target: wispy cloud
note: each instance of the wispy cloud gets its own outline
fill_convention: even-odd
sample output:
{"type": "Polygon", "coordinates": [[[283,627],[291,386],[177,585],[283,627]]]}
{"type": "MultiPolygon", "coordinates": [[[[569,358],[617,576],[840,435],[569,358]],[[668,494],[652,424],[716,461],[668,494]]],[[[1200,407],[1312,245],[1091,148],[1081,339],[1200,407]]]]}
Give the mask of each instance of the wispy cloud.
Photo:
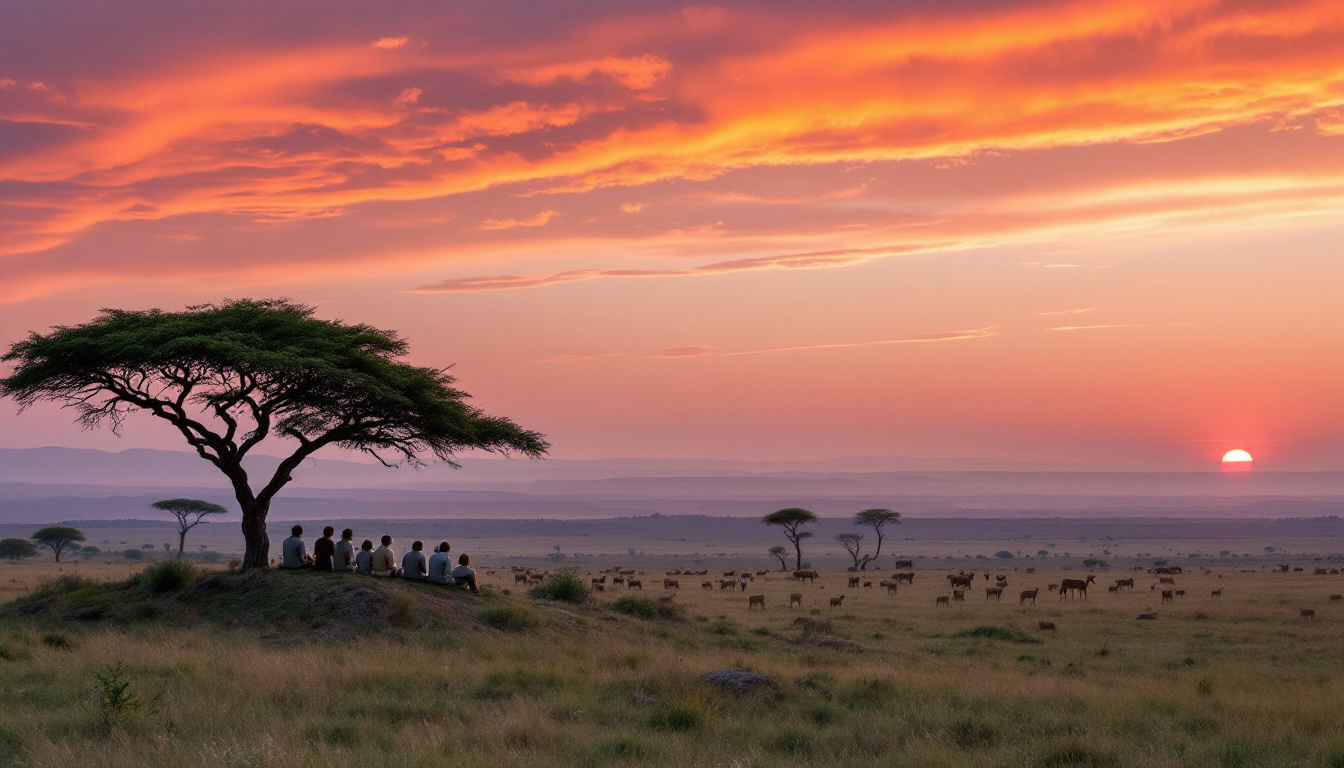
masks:
{"type": "Polygon", "coordinates": [[[1075,331],[1117,329],[1189,326],[1194,323],[1182,322],[1162,322],[1158,323],[1124,323],[1066,326],[1045,328],[1044,331],[1075,331]]]}
{"type": "Polygon", "coordinates": [[[384,37],[374,42],[373,47],[381,49],[397,49],[405,46],[408,41],[408,37],[384,37]]]}
{"type": "Polygon", "coordinates": [[[682,346],[665,348],[653,353],[640,355],[616,353],[559,355],[542,358],[544,362],[575,362],[607,357],[640,357],[648,359],[684,359],[714,357],[737,357],[823,350],[864,348],[897,345],[922,344],[983,339],[1000,335],[997,326],[976,329],[936,332],[903,337],[864,341],[798,345],[753,349],[719,351],[714,346],[682,346]]]}
{"type": "Polygon", "coordinates": [[[479,229],[484,230],[504,230],[518,228],[543,227],[560,214],[555,210],[546,210],[526,219],[488,219],[482,222],[479,229]]]}
{"type": "Polygon", "coordinates": [[[1044,311],[1032,313],[1038,316],[1063,316],[1076,315],[1088,313],[1098,310],[1100,307],[1087,307],[1085,308],[1079,308],[1062,310],[1044,311]]]}

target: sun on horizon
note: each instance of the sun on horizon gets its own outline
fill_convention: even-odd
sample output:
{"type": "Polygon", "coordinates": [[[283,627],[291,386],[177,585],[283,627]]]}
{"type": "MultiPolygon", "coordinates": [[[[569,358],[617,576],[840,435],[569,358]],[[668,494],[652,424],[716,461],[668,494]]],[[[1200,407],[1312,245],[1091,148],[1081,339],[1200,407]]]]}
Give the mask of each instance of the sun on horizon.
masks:
{"type": "Polygon", "coordinates": [[[1221,461],[1221,467],[1223,472],[1247,472],[1251,470],[1253,465],[1253,457],[1246,451],[1242,449],[1233,449],[1224,454],[1221,461]]]}

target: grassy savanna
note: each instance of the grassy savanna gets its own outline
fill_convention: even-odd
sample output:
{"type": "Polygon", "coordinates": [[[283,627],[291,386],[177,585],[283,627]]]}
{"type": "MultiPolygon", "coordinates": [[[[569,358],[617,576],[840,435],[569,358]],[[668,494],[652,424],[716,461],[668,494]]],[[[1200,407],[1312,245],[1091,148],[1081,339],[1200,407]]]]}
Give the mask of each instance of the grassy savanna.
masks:
{"type": "MultiPolygon", "coordinates": [[[[964,604],[935,608],[934,597],[949,593],[943,571],[924,570],[894,597],[877,587],[852,589],[844,572],[825,572],[815,587],[774,572],[741,591],[700,590],[704,577],[679,576],[675,615],[644,618],[609,607],[628,592],[609,586],[584,606],[542,601],[520,594],[506,570],[486,578],[481,596],[359,577],[269,572],[238,588],[126,582],[127,565],[65,564],[30,562],[0,565],[6,595],[37,592],[5,607],[0,634],[0,762],[27,766],[82,762],[104,765],[419,765],[435,759],[486,765],[914,765],[981,766],[1344,765],[1342,643],[1344,604],[1327,599],[1344,588],[1344,576],[1230,571],[1176,576],[1187,596],[1163,606],[1147,573],[1100,572],[1088,600],[1062,602],[1044,588],[1070,574],[1010,572],[1004,603],[985,603],[982,577],[964,604]],[[727,694],[699,682],[704,673],[741,666],[780,680],[778,690],[754,695],[727,694]],[[94,691],[95,677],[118,664],[142,705],[106,719],[94,691]],[[796,617],[832,618],[836,648],[791,627],[796,617]],[[69,611],[95,603],[109,608],[96,622],[67,619],[69,611]],[[1130,574],[1137,578],[1134,593],[1108,594],[1104,586],[1130,574]],[[1017,591],[1040,585],[1039,605],[1018,607],[1017,591]],[[748,595],[765,594],[766,610],[748,609],[748,595]],[[791,592],[804,593],[803,609],[787,608],[791,592]],[[1315,608],[1316,621],[1301,620],[1299,608],[1315,608]],[[831,608],[829,598],[844,593],[843,606],[831,608]],[[1135,620],[1151,609],[1157,621],[1135,620]]],[[[662,571],[644,576],[649,600],[661,594],[662,571]]]]}

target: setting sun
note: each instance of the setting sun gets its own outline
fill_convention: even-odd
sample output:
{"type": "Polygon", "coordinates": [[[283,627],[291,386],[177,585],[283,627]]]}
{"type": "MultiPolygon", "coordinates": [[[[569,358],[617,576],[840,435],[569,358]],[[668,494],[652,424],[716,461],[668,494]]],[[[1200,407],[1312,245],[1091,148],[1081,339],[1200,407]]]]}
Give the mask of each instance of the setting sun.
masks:
{"type": "Polygon", "coordinates": [[[1233,449],[1224,454],[1222,458],[1222,470],[1225,472],[1241,472],[1250,471],[1253,464],[1253,458],[1247,451],[1240,449],[1233,449]]]}

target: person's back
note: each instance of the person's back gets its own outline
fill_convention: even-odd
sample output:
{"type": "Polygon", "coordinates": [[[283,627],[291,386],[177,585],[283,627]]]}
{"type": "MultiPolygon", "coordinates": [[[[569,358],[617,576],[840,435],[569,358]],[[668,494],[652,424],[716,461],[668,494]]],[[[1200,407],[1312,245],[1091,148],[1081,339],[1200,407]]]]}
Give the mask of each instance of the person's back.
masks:
{"type": "Polygon", "coordinates": [[[356,551],[353,544],[353,530],[345,529],[342,534],[342,539],[336,543],[332,570],[338,572],[353,572],[356,568],[356,551]]]}
{"type": "Polygon", "coordinates": [[[282,543],[282,558],[281,567],[287,569],[300,569],[308,567],[308,559],[306,545],[302,538],[302,526],[293,526],[292,535],[282,543]]]}
{"type": "Polygon", "coordinates": [[[373,545],[371,541],[365,540],[360,550],[355,556],[356,571],[361,574],[368,575],[373,575],[373,570],[374,556],[373,545]]]}
{"type": "Polygon", "coordinates": [[[373,574],[396,575],[397,570],[396,557],[391,548],[392,538],[388,535],[383,535],[380,545],[373,553],[372,570],[373,574]]]}
{"type": "Polygon", "coordinates": [[[447,542],[442,542],[435,553],[429,558],[428,569],[428,581],[436,584],[453,585],[454,581],[449,574],[452,567],[451,558],[449,554],[449,546],[447,542]]]}
{"type": "Polygon", "coordinates": [[[323,536],[315,542],[313,553],[313,566],[314,570],[331,572],[333,569],[336,547],[335,543],[331,537],[334,533],[334,527],[328,526],[323,529],[323,536]]]}
{"type": "Polygon", "coordinates": [[[403,578],[418,580],[424,580],[428,573],[425,556],[422,550],[424,544],[420,541],[415,541],[412,546],[412,550],[405,554],[402,561],[402,574],[403,578]]]}
{"type": "Polygon", "coordinates": [[[459,586],[465,586],[473,592],[478,592],[478,586],[475,571],[470,565],[470,559],[468,555],[462,554],[459,558],[459,565],[452,569],[450,576],[453,578],[455,584],[459,586]]]}

